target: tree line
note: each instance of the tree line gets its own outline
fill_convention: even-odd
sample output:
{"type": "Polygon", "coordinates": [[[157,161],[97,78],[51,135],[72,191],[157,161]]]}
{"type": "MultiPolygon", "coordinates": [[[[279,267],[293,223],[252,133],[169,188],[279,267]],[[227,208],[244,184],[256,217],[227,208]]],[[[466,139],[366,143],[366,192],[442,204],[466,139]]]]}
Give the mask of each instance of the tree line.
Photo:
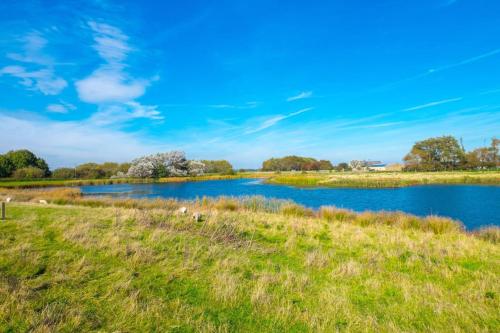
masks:
{"type": "MultiPolygon", "coordinates": [[[[113,162],[80,164],[73,168],[58,168],[52,171],[44,159],[37,156],[29,150],[24,149],[10,151],[0,156],[0,178],[33,179],[51,177],[55,179],[89,179],[133,177],[138,178],[153,178],[198,175],[207,173],[226,174],[231,174],[235,172],[231,163],[225,160],[188,160],[184,152],[176,151],[145,156],[136,159],[129,163],[117,163],[113,162]]],[[[404,164],[403,171],[429,171],[478,170],[495,169],[500,167],[500,159],[499,152],[500,140],[493,137],[489,146],[477,148],[467,152],[461,143],[452,136],[443,136],[423,140],[415,143],[408,154],[403,158],[404,164]]],[[[355,163],[350,164],[343,162],[335,166],[330,161],[292,155],[279,158],[270,158],[262,163],[261,171],[314,171],[325,170],[350,171],[355,163]]]]}
{"type": "Polygon", "coordinates": [[[471,151],[466,152],[462,144],[457,139],[452,136],[444,136],[440,137],[432,138],[416,142],[409,153],[403,159],[405,164],[404,171],[436,171],[459,170],[479,170],[494,169],[500,167],[499,150],[500,139],[492,138],[490,146],[477,148],[471,151]]]}
{"type": "Polygon", "coordinates": [[[100,163],[86,163],[78,165],[75,168],[65,167],[50,170],[45,160],[37,156],[29,150],[21,149],[7,152],[6,154],[0,155],[0,178],[29,179],[38,179],[50,177],[54,179],[96,179],[132,177],[137,178],[155,178],[175,176],[179,176],[198,175],[206,173],[229,174],[234,174],[233,166],[227,160],[206,160],[200,161],[188,160],[184,152],[176,151],[145,156],[136,159],[131,162],[123,163],[108,162],[100,163]]]}

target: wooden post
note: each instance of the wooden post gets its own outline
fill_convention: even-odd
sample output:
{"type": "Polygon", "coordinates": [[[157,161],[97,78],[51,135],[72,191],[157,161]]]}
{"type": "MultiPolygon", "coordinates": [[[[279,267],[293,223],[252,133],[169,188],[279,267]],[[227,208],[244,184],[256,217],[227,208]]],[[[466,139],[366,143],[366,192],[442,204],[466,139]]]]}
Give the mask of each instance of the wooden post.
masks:
{"type": "Polygon", "coordinates": [[[5,202],[2,202],[1,205],[1,219],[4,220],[5,220],[6,212],[6,206],[5,202]]]}

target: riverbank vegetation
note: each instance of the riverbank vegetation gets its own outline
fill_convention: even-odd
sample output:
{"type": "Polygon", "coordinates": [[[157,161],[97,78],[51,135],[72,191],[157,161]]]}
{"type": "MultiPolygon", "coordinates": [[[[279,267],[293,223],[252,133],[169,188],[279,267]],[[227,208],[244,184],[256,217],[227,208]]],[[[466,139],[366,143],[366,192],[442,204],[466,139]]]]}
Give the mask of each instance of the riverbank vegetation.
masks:
{"type": "Polygon", "coordinates": [[[363,173],[357,172],[333,173],[296,173],[276,174],[266,179],[266,182],[272,184],[280,184],[296,186],[336,187],[355,188],[392,188],[417,185],[442,184],[483,184],[500,185],[500,171],[456,171],[452,172],[367,172],[363,173]]]}
{"type": "Polygon", "coordinates": [[[362,161],[354,160],[349,163],[342,162],[335,166],[330,161],[298,156],[286,156],[282,158],[272,158],[263,162],[262,171],[250,172],[235,172],[230,162],[223,160],[189,160],[183,151],[175,151],[145,156],[136,159],[129,163],[106,162],[101,164],[93,163],[85,163],[72,168],[61,168],[50,171],[46,161],[27,150],[10,151],[0,157],[0,187],[17,188],[93,185],[125,183],[174,182],[198,180],[247,178],[268,178],[268,183],[304,186],[353,187],[379,188],[429,184],[500,184],[498,171],[500,166],[498,139],[493,138],[489,147],[481,147],[467,153],[457,139],[450,136],[445,136],[416,142],[404,159],[404,166],[397,164],[387,166],[378,161],[362,161]],[[269,175],[274,171],[277,175],[269,175]]]}
{"type": "Polygon", "coordinates": [[[173,200],[115,200],[107,198],[82,198],[77,189],[35,190],[3,190],[1,195],[14,198],[8,205],[8,219],[0,223],[0,330],[17,332],[30,331],[199,331],[210,332],[233,331],[384,331],[389,332],[412,331],[497,331],[499,327],[499,305],[500,245],[491,230],[485,235],[465,233],[456,222],[436,217],[419,218],[399,213],[374,213],[358,214],[330,207],[314,212],[290,202],[264,200],[260,198],[225,198],[180,202],[173,200]],[[199,221],[191,219],[192,212],[200,212],[203,217],[199,221]],[[187,207],[187,215],[178,211],[181,206],[187,207]],[[35,203],[41,199],[48,200],[48,205],[35,203]]]}
{"type": "Polygon", "coordinates": [[[310,171],[329,170],[333,170],[334,168],[331,162],[326,160],[317,160],[313,158],[309,157],[291,156],[286,156],[282,158],[272,158],[263,162],[262,167],[262,171],[310,171]]]}
{"type": "Polygon", "coordinates": [[[22,189],[52,187],[76,186],[97,185],[122,184],[136,184],[159,183],[177,183],[195,181],[224,180],[247,178],[252,179],[272,177],[272,173],[256,172],[238,172],[238,173],[226,175],[220,174],[206,174],[197,176],[177,177],[153,178],[122,178],[100,179],[42,179],[20,180],[6,179],[0,180],[0,188],[22,189]]]}

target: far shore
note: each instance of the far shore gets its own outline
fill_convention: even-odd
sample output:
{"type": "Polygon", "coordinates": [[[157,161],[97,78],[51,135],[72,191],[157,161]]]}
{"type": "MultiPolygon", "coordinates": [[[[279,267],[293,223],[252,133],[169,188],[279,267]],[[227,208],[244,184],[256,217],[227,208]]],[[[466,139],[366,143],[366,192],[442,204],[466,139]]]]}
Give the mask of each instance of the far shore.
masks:
{"type": "Polygon", "coordinates": [[[288,185],[302,187],[360,188],[394,188],[418,185],[439,184],[477,184],[500,185],[500,171],[489,171],[411,172],[339,172],[335,171],[289,172],[240,172],[228,175],[218,174],[208,174],[197,176],[160,178],[156,179],[148,178],[120,178],[98,179],[46,179],[26,180],[4,179],[0,180],[0,188],[33,188],[119,184],[175,183],[183,182],[240,179],[244,178],[253,179],[265,179],[265,183],[288,185]]]}

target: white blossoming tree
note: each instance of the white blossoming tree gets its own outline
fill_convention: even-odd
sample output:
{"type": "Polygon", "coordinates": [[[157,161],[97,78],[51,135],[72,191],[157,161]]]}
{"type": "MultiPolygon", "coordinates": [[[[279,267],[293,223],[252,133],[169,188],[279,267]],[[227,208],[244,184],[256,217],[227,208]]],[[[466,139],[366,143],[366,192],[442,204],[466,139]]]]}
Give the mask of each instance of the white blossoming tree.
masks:
{"type": "Polygon", "coordinates": [[[184,152],[180,151],[171,151],[173,152],[162,153],[141,157],[132,161],[132,164],[127,174],[128,176],[138,178],[153,178],[178,176],[197,175],[202,174],[204,169],[204,164],[197,161],[189,161],[187,160],[184,152]]]}

